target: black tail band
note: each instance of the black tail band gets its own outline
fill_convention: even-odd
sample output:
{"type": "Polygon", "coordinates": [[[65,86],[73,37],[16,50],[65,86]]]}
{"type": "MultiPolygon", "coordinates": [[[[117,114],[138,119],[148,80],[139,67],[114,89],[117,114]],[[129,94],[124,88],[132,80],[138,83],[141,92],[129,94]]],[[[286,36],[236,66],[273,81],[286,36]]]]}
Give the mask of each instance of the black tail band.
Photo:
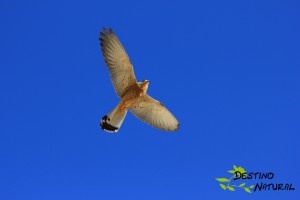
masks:
{"type": "Polygon", "coordinates": [[[110,120],[107,116],[106,114],[102,119],[100,125],[102,129],[110,132],[117,132],[119,128],[115,127],[107,122],[111,121],[110,120]]]}

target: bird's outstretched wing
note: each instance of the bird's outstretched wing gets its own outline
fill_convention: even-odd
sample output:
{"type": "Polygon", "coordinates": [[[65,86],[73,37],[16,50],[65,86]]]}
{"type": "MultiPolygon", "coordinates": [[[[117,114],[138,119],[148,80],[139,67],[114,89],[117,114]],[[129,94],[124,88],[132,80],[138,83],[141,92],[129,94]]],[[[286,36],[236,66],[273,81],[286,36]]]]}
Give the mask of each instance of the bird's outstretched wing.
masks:
{"type": "Polygon", "coordinates": [[[99,38],[105,62],[110,73],[110,76],[117,94],[121,98],[122,94],[126,91],[127,87],[135,83],[136,79],[134,73],[132,64],[124,48],[110,27],[108,31],[103,27],[103,32],[100,32],[100,38],[99,38]]]}
{"type": "Polygon", "coordinates": [[[145,122],[156,128],[167,131],[177,131],[179,127],[179,123],[177,120],[167,108],[158,101],[149,96],[149,95],[145,94],[144,96],[140,97],[138,101],[131,105],[129,109],[136,117],[145,122]]]}

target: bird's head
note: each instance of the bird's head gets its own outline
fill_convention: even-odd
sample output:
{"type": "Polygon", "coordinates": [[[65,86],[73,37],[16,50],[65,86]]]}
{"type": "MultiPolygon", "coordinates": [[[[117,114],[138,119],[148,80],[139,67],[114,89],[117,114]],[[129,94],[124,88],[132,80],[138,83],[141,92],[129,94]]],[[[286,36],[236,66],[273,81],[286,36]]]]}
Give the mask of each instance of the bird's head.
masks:
{"type": "Polygon", "coordinates": [[[142,80],[144,81],[140,82],[140,86],[144,93],[146,93],[147,89],[148,89],[149,81],[147,80],[142,80]]]}

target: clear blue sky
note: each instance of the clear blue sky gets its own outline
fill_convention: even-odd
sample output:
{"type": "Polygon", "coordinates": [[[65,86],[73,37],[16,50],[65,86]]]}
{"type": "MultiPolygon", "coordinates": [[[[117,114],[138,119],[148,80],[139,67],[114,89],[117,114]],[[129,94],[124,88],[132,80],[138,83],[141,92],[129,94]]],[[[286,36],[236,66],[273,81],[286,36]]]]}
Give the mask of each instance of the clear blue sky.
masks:
{"type": "Polygon", "coordinates": [[[0,2],[0,124],[0,199],[7,200],[23,199],[37,200],[70,199],[108,200],[133,199],[151,200],[156,199],[196,199],[295,199],[299,197],[300,111],[300,4],[296,1],[184,1],[66,1],[13,1],[5,0],[0,2]],[[98,35],[102,27],[112,27],[124,46],[134,66],[138,80],[149,79],[150,83],[148,92],[171,110],[181,123],[180,132],[170,133],[157,130],[139,121],[132,114],[128,114],[118,134],[108,134],[99,128],[99,120],[119,102],[112,85],[100,50],[98,35]],[[274,182],[293,183],[295,191],[271,191],[249,194],[241,190],[233,192],[222,190],[215,178],[228,176],[227,172],[234,164],[243,167],[248,171],[275,172],[274,182]]]}

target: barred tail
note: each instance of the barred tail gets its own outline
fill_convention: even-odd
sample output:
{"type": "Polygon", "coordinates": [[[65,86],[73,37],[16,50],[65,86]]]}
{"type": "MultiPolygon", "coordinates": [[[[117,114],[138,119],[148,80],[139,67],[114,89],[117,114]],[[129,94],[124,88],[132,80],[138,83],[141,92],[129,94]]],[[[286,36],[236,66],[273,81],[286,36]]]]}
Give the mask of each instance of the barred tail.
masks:
{"type": "Polygon", "coordinates": [[[118,105],[108,114],[103,117],[100,124],[101,128],[106,131],[111,132],[117,132],[121,126],[124,120],[127,113],[127,110],[121,111],[120,112],[119,105],[118,105]]]}

